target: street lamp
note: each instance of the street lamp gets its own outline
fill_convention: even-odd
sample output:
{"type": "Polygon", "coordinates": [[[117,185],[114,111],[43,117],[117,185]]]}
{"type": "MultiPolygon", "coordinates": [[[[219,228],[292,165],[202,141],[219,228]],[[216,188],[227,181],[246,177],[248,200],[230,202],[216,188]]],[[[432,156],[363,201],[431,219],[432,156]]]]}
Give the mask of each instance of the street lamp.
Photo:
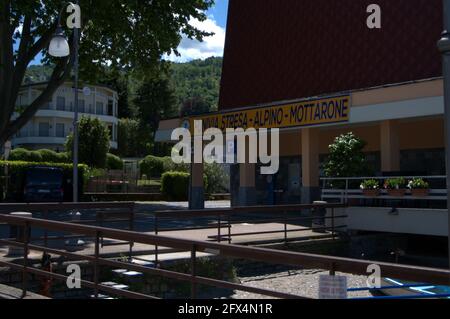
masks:
{"type": "Polygon", "coordinates": [[[76,23],[72,22],[67,26],[74,30],[73,46],[74,52],[74,72],[75,76],[74,83],[74,108],[73,131],[73,202],[78,202],[78,146],[79,142],[78,129],[78,98],[79,66],[79,59],[78,54],[79,42],[80,16],[78,0],[74,3],[68,3],[60,13],[58,19],[58,24],[57,29],[50,42],[49,49],[49,54],[54,57],[66,57],[70,55],[70,49],[68,41],[63,32],[61,20],[64,9],[68,12],[75,10],[75,14],[74,19],[76,23]]]}
{"type": "Polygon", "coordinates": [[[443,59],[444,94],[444,101],[445,109],[444,114],[446,146],[446,160],[447,182],[447,203],[449,219],[449,268],[450,266],[450,31],[450,0],[443,0],[444,28],[441,38],[438,43],[438,47],[442,55],[443,59]]]}

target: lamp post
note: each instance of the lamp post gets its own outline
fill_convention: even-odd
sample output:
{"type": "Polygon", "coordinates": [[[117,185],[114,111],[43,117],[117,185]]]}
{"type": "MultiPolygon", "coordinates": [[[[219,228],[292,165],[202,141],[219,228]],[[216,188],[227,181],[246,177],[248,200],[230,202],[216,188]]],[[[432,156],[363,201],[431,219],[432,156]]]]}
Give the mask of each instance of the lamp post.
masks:
{"type": "MultiPolygon", "coordinates": [[[[448,213],[450,217],[450,0],[443,0],[444,28],[441,38],[438,43],[438,47],[442,55],[443,59],[444,94],[444,101],[445,109],[444,113],[445,129],[446,151],[446,160],[447,182],[447,199],[448,213]]],[[[449,219],[449,266],[450,268],[450,218],[449,219]]]]}
{"type": "MultiPolygon", "coordinates": [[[[79,79],[79,56],[78,51],[79,47],[80,23],[80,16],[74,16],[75,22],[72,27],[74,31],[73,43],[74,55],[74,107],[73,130],[73,202],[78,202],[78,148],[79,143],[78,126],[78,101],[79,89],[78,85],[79,79]]],[[[69,44],[62,30],[62,25],[61,21],[63,10],[60,13],[58,19],[58,26],[49,46],[49,55],[56,57],[66,57],[70,55],[70,51],[69,44]]],[[[69,5],[75,12],[75,14],[81,14],[76,10],[79,10],[79,0],[76,0],[75,3],[69,3],[64,7],[69,13],[69,5]]]]}

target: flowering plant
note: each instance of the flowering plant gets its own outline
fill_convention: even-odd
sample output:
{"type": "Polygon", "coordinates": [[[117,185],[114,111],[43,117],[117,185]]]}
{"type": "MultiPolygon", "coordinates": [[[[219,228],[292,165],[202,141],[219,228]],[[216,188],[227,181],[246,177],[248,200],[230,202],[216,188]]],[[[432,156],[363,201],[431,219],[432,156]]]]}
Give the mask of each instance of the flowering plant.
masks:
{"type": "Polygon", "coordinates": [[[406,180],[403,178],[390,178],[392,179],[388,179],[385,181],[384,188],[390,190],[394,190],[405,189],[406,185],[406,180]]]}
{"type": "Polygon", "coordinates": [[[371,179],[373,180],[364,180],[360,186],[361,190],[378,190],[380,189],[380,185],[378,181],[371,179]]]}
{"type": "Polygon", "coordinates": [[[412,190],[417,189],[429,189],[429,183],[425,182],[423,179],[419,178],[416,178],[409,181],[408,186],[408,188],[412,190]]]}

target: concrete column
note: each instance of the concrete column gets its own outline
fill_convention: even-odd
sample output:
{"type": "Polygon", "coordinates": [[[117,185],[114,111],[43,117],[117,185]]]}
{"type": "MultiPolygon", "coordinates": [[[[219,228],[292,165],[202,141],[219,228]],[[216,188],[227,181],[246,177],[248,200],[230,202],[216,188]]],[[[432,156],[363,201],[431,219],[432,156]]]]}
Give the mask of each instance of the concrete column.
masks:
{"type": "Polygon", "coordinates": [[[384,121],[380,124],[381,144],[381,168],[382,172],[396,172],[400,171],[400,157],[399,136],[398,132],[399,128],[397,121],[390,120],[388,121],[384,121]]]}
{"type": "Polygon", "coordinates": [[[204,209],[205,207],[205,199],[204,182],[203,175],[204,171],[204,167],[203,163],[201,164],[194,164],[193,162],[191,169],[191,175],[192,173],[191,179],[189,204],[189,208],[193,210],[204,209]]]}
{"type": "Polygon", "coordinates": [[[203,144],[202,127],[198,127],[196,126],[192,135],[194,142],[192,145],[191,164],[191,176],[190,180],[191,182],[189,194],[189,208],[193,210],[204,209],[205,205],[204,176],[203,148],[204,146],[203,144]]]}
{"type": "Polygon", "coordinates": [[[302,145],[302,204],[311,204],[320,198],[319,163],[319,130],[311,128],[306,128],[301,131],[302,145]]]}
{"type": "Polygon", "coordinates": [[[240,164],[240,182],[238,202],[238,206],[252,206],[256,205],[256,164],[251,164],[245,163],[247,164],[240,164]]]}

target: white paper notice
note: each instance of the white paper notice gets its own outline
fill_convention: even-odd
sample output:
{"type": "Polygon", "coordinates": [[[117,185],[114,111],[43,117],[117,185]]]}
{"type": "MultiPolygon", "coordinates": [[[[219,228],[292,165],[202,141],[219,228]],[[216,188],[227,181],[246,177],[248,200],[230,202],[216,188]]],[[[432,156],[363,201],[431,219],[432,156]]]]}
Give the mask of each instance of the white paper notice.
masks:
{"type": "Polygon", "coordinates": [[[319,281],[319,299],[348,299],[347,286],[347,277],[341,276],[335,276],[321,275],[319,281]]]}

